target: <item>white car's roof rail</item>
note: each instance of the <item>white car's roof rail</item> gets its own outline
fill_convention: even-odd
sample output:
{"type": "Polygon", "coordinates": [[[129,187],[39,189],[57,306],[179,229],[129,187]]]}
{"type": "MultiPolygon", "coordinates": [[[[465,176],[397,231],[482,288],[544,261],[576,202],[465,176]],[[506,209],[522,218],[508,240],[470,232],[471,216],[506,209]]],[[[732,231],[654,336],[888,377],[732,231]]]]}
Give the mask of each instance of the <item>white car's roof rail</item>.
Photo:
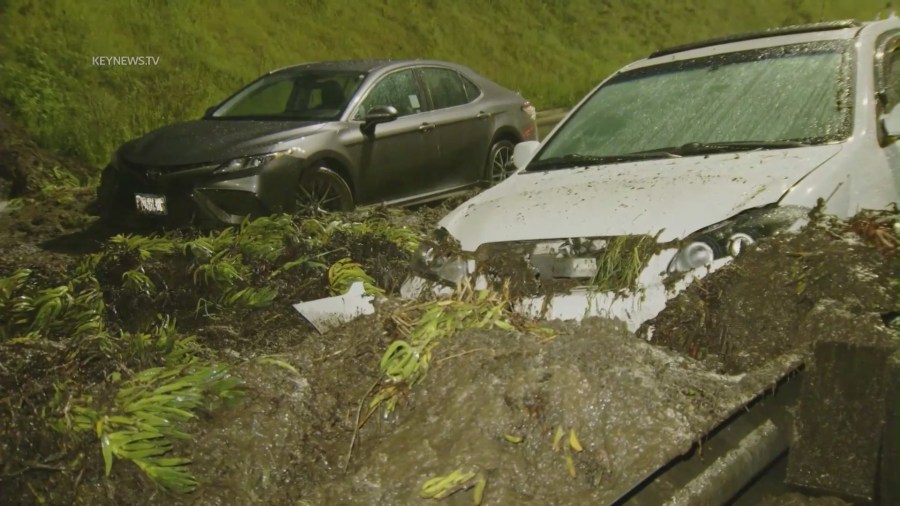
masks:
{"type": "Polygon", "coordinates": [[[780,27],[762,31],[726,36],[672,47],[658,50],[652,53],[648,58],[654,58],[690,50],[722,44],[770,37],[775,36],[842,29],[863,26],[858,20],[850,20],[832,21],[780,27]]]}

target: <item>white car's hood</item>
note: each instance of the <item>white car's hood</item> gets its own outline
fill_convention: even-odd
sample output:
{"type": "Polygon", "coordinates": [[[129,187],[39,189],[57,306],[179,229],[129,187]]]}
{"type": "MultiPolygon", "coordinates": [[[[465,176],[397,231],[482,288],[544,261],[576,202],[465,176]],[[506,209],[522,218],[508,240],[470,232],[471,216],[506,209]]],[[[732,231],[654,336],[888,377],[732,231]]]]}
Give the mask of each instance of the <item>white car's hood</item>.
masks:
{"type": "Polygon", "coordinates": [[[521,171],[501,184],[474,197],[447,215],[439,224],[460,242],[463,250],[473,251],[483,243],[528,240],[644,234],[654,235],[660,232],[660,243],[682,238],[695,231],[726,219],[744,210],[777,202],[799,180],[839,152],[841,145],[824,145],[811,147],[695,156],[528,173],[521,171]]]}

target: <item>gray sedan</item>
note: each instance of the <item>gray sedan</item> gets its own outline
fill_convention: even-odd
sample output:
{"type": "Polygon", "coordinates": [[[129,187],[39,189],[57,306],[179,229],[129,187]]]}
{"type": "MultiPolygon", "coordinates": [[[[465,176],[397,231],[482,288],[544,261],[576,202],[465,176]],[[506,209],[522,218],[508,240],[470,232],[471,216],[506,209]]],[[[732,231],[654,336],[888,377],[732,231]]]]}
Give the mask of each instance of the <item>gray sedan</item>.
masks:
{"type": "Polygon", "coordinates": [[[348,210],[366,204],[411,204],[437,199],[479,184],[492,184],[506,178],[513,144],[536,138],[535,111],[528,101],[465,67],[442,61],[348,61],[300,65],[269,72],[208,111],[202,119],[165,126],[122,145],[103,174],[97,196],[103,216],[111,220],[134,215],[154,222],[234,224],[249,216],[295,211],[311,206],[323,210],[348,210]]]}

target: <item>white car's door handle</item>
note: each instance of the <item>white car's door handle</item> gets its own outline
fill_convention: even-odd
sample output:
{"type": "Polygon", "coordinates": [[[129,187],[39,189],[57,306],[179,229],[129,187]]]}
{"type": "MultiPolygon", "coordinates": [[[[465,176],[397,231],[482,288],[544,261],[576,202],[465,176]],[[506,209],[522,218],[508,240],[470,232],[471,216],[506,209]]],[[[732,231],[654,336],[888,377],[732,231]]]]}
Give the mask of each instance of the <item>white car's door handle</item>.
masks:
{"type": "Polygon", "coordinates": [[[425,132],[431,131],[435,128],[435,124],[431,123],[423,123],[418,127],[420,131],[425,132]]]}

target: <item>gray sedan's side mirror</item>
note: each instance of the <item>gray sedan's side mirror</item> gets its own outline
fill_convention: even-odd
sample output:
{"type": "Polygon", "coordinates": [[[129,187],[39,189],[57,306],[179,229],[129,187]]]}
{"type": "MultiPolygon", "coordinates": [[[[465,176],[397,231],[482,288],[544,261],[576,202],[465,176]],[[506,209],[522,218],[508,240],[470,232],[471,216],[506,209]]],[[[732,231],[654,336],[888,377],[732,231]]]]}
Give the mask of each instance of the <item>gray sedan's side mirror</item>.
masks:
{"type": "Polygon", "coordinates": [[[212,116],[213,112],[218,108],[215,106],[211,106],[205,110],[205,112],[203,116],[204,118],[208,118],[212,116]]]}
{"type": "Polygon", "coordinates": [[[364,117],[361,129],[366,135],[373,135],[376,124],[384,123],[396,120],[399,114],[396,108],[392,106],[376,106],[367,112],[364,117]]]}
{"type": "Polygon", "coordinates": [[[887,142],[893,142],[900,138],[900,105],[895,105],[892,110],[886,113],[882,117],[882,122],[886,136],[888,137],[887,142]]]}
{"type": "Polygon", "coordinates": [[[531,160],[540,146],[540,142],[536,141],[525,141],[515,145],[513,152],[513,156],[512,160],[516,169],[523,169],[531,160]]]}

